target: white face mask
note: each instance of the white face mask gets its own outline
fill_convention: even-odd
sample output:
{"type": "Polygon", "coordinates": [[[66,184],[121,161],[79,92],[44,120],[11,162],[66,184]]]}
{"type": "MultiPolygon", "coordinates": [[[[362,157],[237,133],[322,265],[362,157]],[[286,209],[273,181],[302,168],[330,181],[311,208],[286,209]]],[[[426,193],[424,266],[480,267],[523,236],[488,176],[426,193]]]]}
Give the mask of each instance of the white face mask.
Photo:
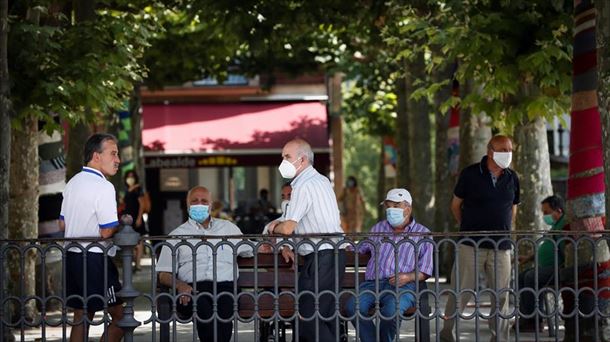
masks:
{"type": "Polygon", "coordinates": [[[284,159],[278,168],[279,171],[283,178],[287,179],[291,179],[295,177],[297,172],[297,168],[293,165],[298,161],[298,159],[294,162],[292,163],[285,159],[284,159]]]}
{"type": "Polygon", "coordinates": [[[504,169],[508,168],[511,163],[512,159],[512,152],[493,152],[493,159],[496,164],[501,168],[504,169]]]}

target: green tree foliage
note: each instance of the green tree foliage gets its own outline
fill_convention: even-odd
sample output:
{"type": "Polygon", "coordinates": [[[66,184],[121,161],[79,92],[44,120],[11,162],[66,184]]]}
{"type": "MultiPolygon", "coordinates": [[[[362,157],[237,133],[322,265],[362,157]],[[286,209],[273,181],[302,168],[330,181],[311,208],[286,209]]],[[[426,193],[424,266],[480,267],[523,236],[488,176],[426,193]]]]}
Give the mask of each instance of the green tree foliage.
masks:
{"type": "Polygon", "coordinates": [[[187,6],[176,6],[170,9],[156,10],[165,30],[155,36],[151,47],[146,54],[146,63],[150,68],[150,74],[146,84],[155,87],[171,84],[177,84],[208,76],[216,77],[221,81],[226,77],[228,70],[247,75],[264,74],[272,85],[274,73],[279,72],[295,75],[330,67],[337,64],[346,47],[342,37],[349,35],[346,26],[350,15],[357,16],[359,12],[356,7],[343,1],[287,1],[283,0],[265,1],[204,1],[191,1],[187,6]]]}
{"type": "Polygon", "coordinates": [[[12,78],[11,95],[17,117],[34,116],[47,122],[47,130],[60,129],[52,115],[58,115],[72,124],[82,120],[93,122],[105,119],[99,113],[108,115],[121,106],[133,88],[133,83],[142,81],[146,70],[140,62],[152,32],[155,28],[155,23],[144,10],[139,12],[99,8],[95,23],[75,23],[72,19],[69,8],[59,8],[52,1],[21,1],[15,3],[9,13],[10,29],[9,40],[9,68],[11,73],[20,76],[12,78]],[[33,8],[41,15],[36,23],[28,18],[33,8]]]}
{"type": "MultiPolygon", "coordinates": [[[[427,54],[429,72],[450,63],[459,62],[455,77],[462,82],[468,81],[474,90],[463,99],[462,108],[470,107],[475,112],[485,112],[494,119],[494,125],[502,130],[509,131],[521,120],[541,116],[550,117],[566,113],[569,109],[569,92],[571,88],[571,3],[567,1],[536,0],[532,1],[497,1],[479,0],[467,1],[455,0],[442,3],[430,2],[431,11],[423,16],[408,6],[398,5],[392,7],[391,12],[394,19],[384,33],[388,46],[398,46],[401,52],[395,56],[400,60],[411,57],[418,49],[424,49],[427,54]],[[412,45],[414,38],[426,42],[425,46],[412,45]]],[[[424,83],[412,97],[431,95],[447,82],[424,83]]],[[[452,103],[447,102],[443,110],[452,103]]]]}

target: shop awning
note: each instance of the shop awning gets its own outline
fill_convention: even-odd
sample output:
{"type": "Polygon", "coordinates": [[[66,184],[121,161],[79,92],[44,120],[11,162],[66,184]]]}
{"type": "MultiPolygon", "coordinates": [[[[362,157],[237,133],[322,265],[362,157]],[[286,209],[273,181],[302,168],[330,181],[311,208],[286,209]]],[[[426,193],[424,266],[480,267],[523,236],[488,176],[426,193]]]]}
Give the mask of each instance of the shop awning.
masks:
{"type": "Polygon", "coordinates": [[[144,104],[142,113],[143,127],[142,138],[146,156],[221,153],[249,153],[279,151],[288,140],[298,136],[307,140],[314,150],[329,149],[326,106],[323,102],[311,101],[313,102],[258,102],[183,104],[144,104]]]}

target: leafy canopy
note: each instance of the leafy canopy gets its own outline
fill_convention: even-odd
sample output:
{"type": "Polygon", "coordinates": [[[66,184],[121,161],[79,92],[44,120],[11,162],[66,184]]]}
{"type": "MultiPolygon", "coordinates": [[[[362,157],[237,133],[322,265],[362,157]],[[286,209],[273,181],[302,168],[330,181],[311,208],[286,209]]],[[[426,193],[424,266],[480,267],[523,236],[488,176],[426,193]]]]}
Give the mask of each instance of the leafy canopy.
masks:
{"type": "MultiPolygon", "coordinates": [[[[112,113],[114,109],[120,108],[133,89],[133,83],[141,81],[146,74],[145,69],[140,62],[152,32],[156,29],[154,21],[145,12],[123,11],[102,8],[96,11],[95,21],[78,23],[74,21],[69,11],[57,6],[51,1],[17,2],[9,11],[10,32],[9,37],[9,68],[11,76],[11,95],[17,119],[24,116],[34,116],[46,122],[48,131],[59,129],[57,121],[52,119],[57,115],[72,124],[82,120],[93,122],[106,119],[94,113],[112,113]]],[[[17,126],[20,120],[14,120],[17,126]]]]}
{"type": "MultiPolygon", "coordinates": [[[[471,91],[463,100],[462,107],[469,107],[476,112],[484,112],[491,116],[498,128],[509,131],[522,120],[541,116],[549,118],[569,111],[569,93],[571,89],[572,11],[570,1],[532,0],[528,1],[453,0],[445,2],[429,1],[427,12],[416,11],[408,5],[396,4],[390,10],[392,21],[384,31],[384,37],[387,44],[402,50],[394,57],[398,60],[410,59],[417,51],[426,53],[428,73],[450,64],[458,62],[456,77],[462,84],[469,84],[471,91]],[[413,39],[426,43],[420,46],[413,45],[413,39]]],[[[439,83],[421,84],[421,89],[413,96],[423,96],[439,89],[439,83]]],[[[445,108],[455,103],[454,99],[445,103],[445,108]]]]}

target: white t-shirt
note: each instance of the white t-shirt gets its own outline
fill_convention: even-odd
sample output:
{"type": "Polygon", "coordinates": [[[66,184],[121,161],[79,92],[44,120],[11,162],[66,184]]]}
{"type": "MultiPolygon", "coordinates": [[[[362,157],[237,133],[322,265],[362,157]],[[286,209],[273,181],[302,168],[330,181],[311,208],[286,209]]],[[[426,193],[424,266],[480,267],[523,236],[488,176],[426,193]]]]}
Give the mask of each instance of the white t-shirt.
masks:
{"type": "MultiPolygon", "coordinates": [[[[193,283],[193,262],[192,258],[194,246],[200,243],[196,253],[196,281],[214,281],[213,252],[211,246],[215,246],[223,240],[215,239],[203,240],[199,238],[185,239],[186,244],[179,246],[175,253],[175,269],[179,280],[189,283],[193,283]],[[203,241],[207,241],[209,245],[203,241]]],[[[211,218],[208,229],[190,219],[171,232],[170,235],[199,236],[211,236],[242,235],[240,229],[234,224],[227,220],[211,218]]],[[[216,247],[216,281],[234,281],[234,267],[235,274],[239,275],[238,266],[233,264],[233,252],[237,243],[243,240],[234,238],[226,240],[231,244],[224,244],[216,247]]],[[[168,246],[163,246],[156,267],[156,272],[173,272],[172,251],[168,246]]],[[[249,245],[241,245],[235,253],[240,256],[247,257],[253,256],[253,248],[249,245]]],[[[170,245],[176,246],[181,240],[169,240],[170,245]]]]}
{"type": "MultiPolygon", "coordinates": [[[[63,199],[60,217],[65,223],[65,238],[101,238],[100,229],[109,229],[118,226],[118,220],[116,196],[114,187],[99,170],[88,167],[83,167],[81,172],[75,175],[67,184],[63,192],[63,199]]],[[[99,247],[91,247],[88,252],[104,253],[99,247]]],[[[108,251],[108,255],[115,256],[116,248],[112,247],[108,251]]],[[[111,241],[101,241],[100,244],[104,246],[110,246],[111,241]]],[[[82,252],[79,248],[73,247],[68,250],[74,252],[82,252]]],[[[91,242],[78,242],[84,247],[88,246],[91,242]]]]}

